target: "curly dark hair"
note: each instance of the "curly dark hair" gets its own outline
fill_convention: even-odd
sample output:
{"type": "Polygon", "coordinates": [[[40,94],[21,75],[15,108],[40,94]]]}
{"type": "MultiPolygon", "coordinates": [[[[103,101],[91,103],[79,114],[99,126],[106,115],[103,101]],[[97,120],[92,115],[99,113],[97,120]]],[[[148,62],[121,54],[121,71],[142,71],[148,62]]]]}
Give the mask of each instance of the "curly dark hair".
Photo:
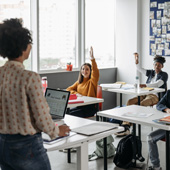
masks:
{"type": "Polygon", "coordinates": [[[166,61],[167,60],[163,57],[158,55],[156,55],[153,60],[155,61],[153,62],[158,62],[162,64],[163,65],[166,61]]]}
{"type": "Polygon", "coordinates": [[[10,60],[17,58],[22,55],[22,52],[26,50],[28,45],[28,44],[32,44],[32,39],[30,31],[22,26],[22,21],[21,19],[13,18],[12,19],[8,19],[3,21],[4,22],[0,24],[0,54],[3,58],[7,58],[6,57],[10,60]]]}
{"type": "Polygon", "coordinates": [[[84,78],[81,72],[83,66],[86,65],[90,68],[90,74],[89,78],[91,78],[91,75],[92,67],[90,63],[85,63],[81,66],[78,78],[78,82],[81,84],[82,83],[84,78]]]}

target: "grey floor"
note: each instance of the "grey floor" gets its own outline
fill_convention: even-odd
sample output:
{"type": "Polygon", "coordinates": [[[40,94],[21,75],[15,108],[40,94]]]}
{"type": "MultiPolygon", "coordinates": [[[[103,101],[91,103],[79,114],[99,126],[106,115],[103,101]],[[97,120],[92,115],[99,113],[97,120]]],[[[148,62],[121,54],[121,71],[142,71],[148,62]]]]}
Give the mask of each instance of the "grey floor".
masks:
{"type": "MultiPolygon", "coordinates": [[[[62,152],[57,151],[53,151],[48,153],[52,169],[53,170],[76,170],[76,153],[72,153],[71,156],[71,162],[73,163],[67,163],[67,154],[62,152]]],[[[146,127],[142,126],[142,132],[141,130],[142,136],[142,150],[143,156],[147,159],[148,152],[147,141],[147,134],[151,131],[151,127],[146,127]]],[[[159,149],[160,157],[161,162],[162,170],[165,170],[165,142],[160,141],[158,144],[159,149]]],[[[103,164],[103,160],[102,158],[94,161],[89,161],[89,170],[102,170],[104,169],[103,164]]],[[[117,168],[113,163],[113,158],[109,158],[111,159],[108,159],[108,170],[122,170],[124,169],[117,168]]],[[[95,149],[95,143],[90,143],[89,146],[89,154],[93,153],[93,152],[95,149]]],[[[121,138],[119,136],[119,138],[113,135],[113,136],[115,140],[113,144],[116,147],[118,143],[121,138]]],[[[146,159],[143,165],[139,164],[142,166],[142,169],[146,169],[146,159]]],[[[149,164],[150,166],[150,161],[149,164]]],[[[140,168],[135,168],[138,169],[140,168]]]]}

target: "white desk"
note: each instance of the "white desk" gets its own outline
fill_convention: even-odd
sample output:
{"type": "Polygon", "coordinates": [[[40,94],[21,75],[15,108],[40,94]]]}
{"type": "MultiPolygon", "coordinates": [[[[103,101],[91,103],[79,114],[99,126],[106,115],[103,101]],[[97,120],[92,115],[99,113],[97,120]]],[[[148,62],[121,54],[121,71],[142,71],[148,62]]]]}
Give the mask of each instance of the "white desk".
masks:
{"type": "Polygon", "coordinates": [[[134,95],[138,96],[138,105],[140,105],[140,96],[145,95],[157,93],[163,92],[166,90],[162,88],[153,88],[155,89],[151,91],[140,88],[140,91],[138,92],[136,92],[134,88],[132,89],[124,89],[122,85],[122,88],[116,89],[103,88],[102,86],[102,90],[111,92],[120,93],[120,106],[122,106],[122,94],[127,94],[134,95]]]}
{"type": "MultiPolygon", "coordinates": [[[[58,142],[52,145],[50,145],[44,144],[44,147],[48,150],[46,151],[51,151],[63,149],[68,149],[74,147],[78,148],[77,149],[77,170],[88,170],[88,145],[89,143],[106,137],[116,132],[122,131],[125,128],[119,127],[117,129],[113,129],[108,131],[93,135],[89,136],[81,135],[77,134],[69,137],[58,142]]],[[[73,128],[79,127],[96,122],[91,120],[80,118],[74,116],[66,115],[64,120],[66,124],[70,126],[71,130],[73,128]]],[[[105,166],[106,168],[104,169],[107,169],[107,166],[105,166]]]]}
{"type": "Polygon", "coordinates": [[[159,119],[166,115],[162,112],[150,107],[147,107],[135,105],[131,105],[131,106],[124,107],[113,109],[103,111],[99,112],[98,113],[99,116],[103,116],[104,117],[117,119],[130,122],[137,124],[139,124],[154,127],[161,129],[166,130],[166,170],[169,170],[170,168],[170,126],[166,125],[159,124],[152,121],[152,120],[157,119],[159,119]],[[133,117],[127,117],[122,114],[129,112],[138,113],[139,113],[152,113],[154,114],[149,117],[145,118],[133,117]]]}
{"type": "MultiPolygon", "coordinates": [[[[126,84],[121,87],[123,88],[116,89],[102,88],[102,90],[109,91],[109,92],[113,92],[120,93],[120,107],[122,107],[122,94],[126,94],[135,95],[138,97],[138,105],[140,105],[140,96],[145,95],[157,93],[163,92],[166,90],[162,88],[153,88],[155,89],[151,91],[140,88],[140,91],[138,92],[133,88],[129,89],[131,88],[124,89],[125,86],[126,88],[126,84]]],[[[141,138],[141,128],[139,124],[138,128],[139,138],[141,138]]],[[[136,132],[136,126],[135,123],[133,127],[135,132],[136,132]]],[[[131,84],[130,86],[132,86],[131,84]]]]}
{"type": "Polygon", "coordinates": [[[78,103],[72,104],[68,104],[67,108],[72,108],[80,106],[88,105],[93,104],[100,103],[104,102],[104,99],[100,98],[91,97],[85,96],[80,96],[82,97],[77,97],[77,101],[84,101],[84,103],[78,103]]]}

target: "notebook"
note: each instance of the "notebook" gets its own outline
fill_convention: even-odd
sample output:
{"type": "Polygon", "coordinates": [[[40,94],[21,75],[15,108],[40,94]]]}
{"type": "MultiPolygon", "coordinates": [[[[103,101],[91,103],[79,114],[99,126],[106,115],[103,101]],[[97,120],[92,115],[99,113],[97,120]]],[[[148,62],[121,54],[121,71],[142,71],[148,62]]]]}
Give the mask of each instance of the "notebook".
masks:
{"type": "Polygon", "coordinates": [[[54,139],[51,139],[48,134],[47,134],[43,132],[42,133],[43,142],[50,145],[60,141],[64,138],[66,138],[70,137],[74,135],[76,135],[76,133],[75,132],[71,132],[66,136],[58,136],[54,139]]]}
{"type": "Polygon", "coordinates": [[[116,124],[105,122],[96,122],[86,125],[76,128],[75,128],[70,131],[75,132],[76,132],[76,133],[85,135],[89,136],[93,135],[106,131],[113,129],[119,128],[118,127],[118,125],[116,124]]]}
{"type": "Polygon", "coordinates": [[[55,121],[58,121],[64,118],[65,116],[65,114],[67,110],[68,101],[70,94],[70,92],[68,91],[61,90],[49,88],[47,88],[45,93],[45,97],[48,104],[50,108],[50,113],[52,117],[55,121]]]}

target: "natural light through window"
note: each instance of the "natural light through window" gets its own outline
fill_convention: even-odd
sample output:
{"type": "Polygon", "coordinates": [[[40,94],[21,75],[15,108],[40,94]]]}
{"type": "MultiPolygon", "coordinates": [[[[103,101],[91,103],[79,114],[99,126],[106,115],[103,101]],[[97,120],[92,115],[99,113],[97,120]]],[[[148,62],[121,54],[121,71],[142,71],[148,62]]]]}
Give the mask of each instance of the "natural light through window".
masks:
{"type": "Polygon", "coordinates": [[[103,68],[112,67],[114,66],[114,18],[115,10],[114,6],[115,1],[113,0],[86,0],[85,3],[85,54],[85,60],[86,62],[90,62],[89,57],[89,50],[90,46],[93,46],[94,51],[94,55],[96,59],[99,68],[103,68]]]}
{"type": "Polygon", "coordinates": [[[74,68],[77,67],[76,48],[76,0],[49,0],[51,1],[44,0],[40,0],[39,3],[39,45],[40,43],[39,52],[39,64],[40,70],[65,69],[67,64],[71,62],[72,63],[74,68]]]}
{"type": "MultiPolygon", "coordinates": [[[[24,26],[30,29],[30,0],[0,0],[0,21],[1,23],[4,19],[17,18],[22,18],[24,26]]],[[[24,62],[25,68],[31,70],[31,57],[29,57],[29,59],[24,62]]],[[[4,58],[0,57],[0,66],[1,66],[5,63],[7,59],[2,59],[4,58]]]]}

